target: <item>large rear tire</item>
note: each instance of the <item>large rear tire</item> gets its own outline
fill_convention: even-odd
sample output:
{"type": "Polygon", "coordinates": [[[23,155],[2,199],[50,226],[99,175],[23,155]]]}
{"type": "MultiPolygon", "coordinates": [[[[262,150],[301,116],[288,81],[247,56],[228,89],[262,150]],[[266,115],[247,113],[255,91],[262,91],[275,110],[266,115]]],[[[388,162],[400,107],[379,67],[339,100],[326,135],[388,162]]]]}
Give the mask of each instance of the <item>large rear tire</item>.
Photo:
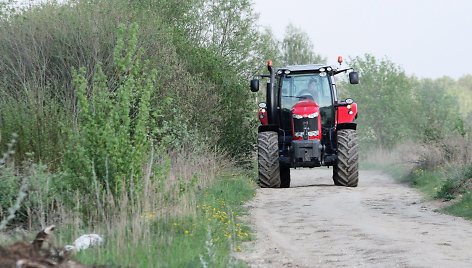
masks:
{"type": "Polygon", "coordinates": [[[268,131],[266,132],[262,132],[258,134],[258,161],[259,179],[258,183],[260,187],[265,188],[279,188],[281,184],[280,174],[279,159],[278,136],[278,132],[268,131]]]}
{"type": "Polygon", "coordinates": [[[350,129],[342,129],[337,131],[337,161],[333,168],[333,178],[334,184],[340,186],[353,187],[357,187],[359,178],[358,149],[358,140],[356,130],[350,129]]]}
{"type": "Polygon", "coordinates": [[[280,188],[290,188],[290,184],[291,180],[290,175],[290,167],[285,167],[281,166],[280,169],[280,175],[281,183],[280,188]]]}

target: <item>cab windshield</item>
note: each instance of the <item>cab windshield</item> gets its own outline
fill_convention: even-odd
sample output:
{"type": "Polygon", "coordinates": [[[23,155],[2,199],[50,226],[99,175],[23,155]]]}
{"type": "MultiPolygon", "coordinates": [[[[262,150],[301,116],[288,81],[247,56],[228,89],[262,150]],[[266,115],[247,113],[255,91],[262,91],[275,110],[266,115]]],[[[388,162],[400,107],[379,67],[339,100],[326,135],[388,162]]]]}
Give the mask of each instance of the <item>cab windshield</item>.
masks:
{"type": "Polygon", "coordinates": [[[314,101],[321,107],[327,107],[332,105],[331,92],[329,85],[329,81],[327,75],[321,75],[318,73],[311,73],[309,74],[293,74],[282,76],[280,80],[281,90],[281,108],[290,110],[298,101],[309,99],[314,101]]]}

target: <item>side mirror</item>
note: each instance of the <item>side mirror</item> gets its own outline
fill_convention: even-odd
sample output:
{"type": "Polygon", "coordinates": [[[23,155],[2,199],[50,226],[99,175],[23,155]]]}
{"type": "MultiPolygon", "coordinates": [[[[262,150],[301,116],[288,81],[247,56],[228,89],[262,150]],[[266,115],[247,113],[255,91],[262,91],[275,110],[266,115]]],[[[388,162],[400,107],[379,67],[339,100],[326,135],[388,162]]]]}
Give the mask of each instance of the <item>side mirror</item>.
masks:
{"type": "Polygon", "coordinates": [[[258,79],[254,79],[252,80],[251,80],[250,84],[250,88],[252,92],[258,92],[259,90],[259,81],[258,79]]]}
{"type": "Polygon", "coordinates": [[[349,74],[349,78],[350,84],[359,84],[359,77],[357,72],[350,72],[349,74]]]}

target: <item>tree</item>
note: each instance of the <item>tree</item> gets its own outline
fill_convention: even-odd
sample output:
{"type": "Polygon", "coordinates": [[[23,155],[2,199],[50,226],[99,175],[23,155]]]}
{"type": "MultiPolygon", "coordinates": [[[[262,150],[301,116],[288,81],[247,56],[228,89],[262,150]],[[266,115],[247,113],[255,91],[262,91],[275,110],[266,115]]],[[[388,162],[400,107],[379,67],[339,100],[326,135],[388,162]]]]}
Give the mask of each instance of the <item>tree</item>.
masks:
{"type": "Polygon", "coordinates": [[[409,108],[413,115],[417,115],[415,125],[417,130],[416,134],[419,139],[424,142],[437,142],[446,138],[453,133],[461,135],[465,135],[465,130],[462,118],[461,119],[459,100],[448,93],[448,88],[455,87],[456,83],[453,79],[444,77],[436,80],[428,79],[422,79],[415,82],[415,86],[413,94],[416,101],[416,106],[409,108]]]}
{"type": "Polygon", "coordinates": [[[308,35],[299,28],[295,27],[293,24],[289,24],[286,29],[285,36],[282,43],[282,51],[284,63],[287,65],[305,64],[314,63],[325,63],[326,59],[319,55],[314,52],[314,48],[313,44],[308,35]]]}
{"type": "Polygon", "coordinates": [[[247,76],[252,75],[250,71],[256,63],[258,59],[258,53],[253,53],[258,50],[257,41],[259,35],[255,26],[255,22],[257,19],[250,0],[196,0],[194,6],[186,15],[186,19],[180,27],[192,41],[199,47],[207,48],[214,52],[218,56],[223,57],[228,65],[234,66],[239,73],[247,76]]]}
{"type": "Polygon", "coordinates": [[[446,93],[446,85],[451,84],[453,80],[444,78],[435,80],[427,79],[419,80],[415,77],[410,77],[405,74],[404,70],[386,58],[378,59],[371,55],[367,54],[362,57],[351,59],[349,65],[359,72],[361,84],[356,86],[346,85],[346,95],[353,98],[359,105],[360,114],[358,119],[360,136],[361,141],[365,148],[372,147],[383,147],[390,148],[397,144],[406,140],[411,140],[423,142],[436,141],[443,139],[454,132],[463,135],[464,129],[459,113],[457,101],[446,93]]]}
{"type": "Polygon", "coordinates": [[[360,140],[364,145],[377,146],[392,147],[397,141],[406,139],[412,135],[409,121],[411,117],[411,107],[414,107],[415,102],[412,96],[412,84],[410,79],[403,70],[388,59],[378,59],[371,55],[367,54],[362,57],[358,57],[351,59],[350,64],[360,75],[361,84],[357,86],[346,85],[347,95],[353,98],[359,105],[359,124],[360,140]]]}
{"type": "Polygon", "coordinates": [[[277,40],[270,28],[265,28],[260,33],[258,41],[258,50],[259,60],[258,64],[256,64],[254,69],[256,73],[262,73],[267,70],[266,65],[268,60],[272,60],[275,67],[276,66],[280,66],[284,64],[283,57],[281,50],[281,41],[277,40]]]}

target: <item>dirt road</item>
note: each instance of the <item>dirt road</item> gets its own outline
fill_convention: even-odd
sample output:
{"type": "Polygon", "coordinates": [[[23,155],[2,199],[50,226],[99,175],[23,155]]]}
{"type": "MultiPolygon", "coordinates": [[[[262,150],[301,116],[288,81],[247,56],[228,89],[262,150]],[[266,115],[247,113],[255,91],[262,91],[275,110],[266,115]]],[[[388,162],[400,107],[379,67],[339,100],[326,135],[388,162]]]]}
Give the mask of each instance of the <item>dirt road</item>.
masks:
{"type": "Polygon", "coordinates": [[[238,257],[246,261],[252,267],[472,267],[472,223],[459,218],[437,213],[433,204],[424,201],[416,191],[404,185],[399,184],[381,172],[373,171],[361,171],[359,186],[355,188],[345,188],[332,186],[331,169],[292,170],[292,189],[258,189],[256,197],[250,204],[250,221],[256,233],[256,241],[247,244],[243,252],[238,257]]]}

